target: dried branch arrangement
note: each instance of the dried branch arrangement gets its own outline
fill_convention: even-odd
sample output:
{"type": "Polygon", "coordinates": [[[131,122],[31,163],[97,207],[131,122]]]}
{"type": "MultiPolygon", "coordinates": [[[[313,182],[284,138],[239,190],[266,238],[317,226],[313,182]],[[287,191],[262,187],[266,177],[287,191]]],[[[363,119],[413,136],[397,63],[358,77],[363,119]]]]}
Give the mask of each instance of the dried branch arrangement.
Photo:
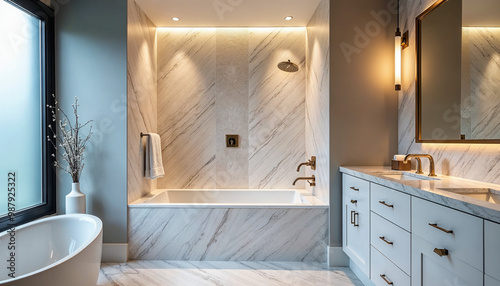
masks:
{"type": "Polygon", "coordinates": [[[78,108],[79,106],[77,97],[75,97],[75,102],[72,106],[75,119],[73,125],[65,112],[59,108],[57,100],[53,94],[55,101],[55,106],[46,105],[52,111],[52,120],[53,124],[49,124],[48,126],[52,133],[52,136],[47,136],[48,141],[53,145],[59,157],[55,154],[51,154],[55,159],[54,166],[70,174],[74,183],[79,183],[80,177],[85,164],[84,163],[84,156],[85,146],[93,134],[92,129],[92,120],[88,121],[82,125],[79,121],[78,108]],[[89,124],[89,130],[87,135],[83,140],[80,136],[83,128],[87,126],[89,124]],[[61,166],[60,157],[68,164],[66,167],[61,166]],[[58,120],[58,114],[60,114],[62,118],[58,120]]]}

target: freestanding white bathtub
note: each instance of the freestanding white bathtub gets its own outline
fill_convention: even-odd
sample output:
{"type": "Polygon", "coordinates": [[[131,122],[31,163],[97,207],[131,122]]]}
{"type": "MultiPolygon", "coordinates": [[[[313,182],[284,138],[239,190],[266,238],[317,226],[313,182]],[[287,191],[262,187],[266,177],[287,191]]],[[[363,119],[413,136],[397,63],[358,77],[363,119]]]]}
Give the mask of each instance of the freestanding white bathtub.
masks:
{"type": "Polygon", "coordinates": [[[74,215],[59,215],[38,220],[22,225],[15,229],[15,268],[8,269],[12,265],[7,260],[11,259],[8,244],[12,241],[10,232],[1,232],[0,237],[0,285],[19,286],[96,286],[99,273],[102,247],[102,223],[100,219],[92,215],[76,214],[74,215]],[[7,276],[15,269],[15,279],[7,276]]]}
{"type": "Polygon", "coordinates": [[[197,190],[172,190],[159,189],[129,205],[129,259],[149,260],[240,261],[310,261],[325,262],[328,236],[328,205],[304,190],[223,189],[197,190]]]}

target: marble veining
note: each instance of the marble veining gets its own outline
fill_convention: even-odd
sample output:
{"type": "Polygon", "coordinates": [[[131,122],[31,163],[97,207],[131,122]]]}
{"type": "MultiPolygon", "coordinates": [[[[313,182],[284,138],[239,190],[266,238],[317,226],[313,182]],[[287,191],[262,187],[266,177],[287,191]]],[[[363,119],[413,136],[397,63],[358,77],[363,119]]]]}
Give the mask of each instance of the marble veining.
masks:
{"type": "Polygon", "coordinates": [[[216,55],[215,44],[216,38],[215,29],[194,28],[190,29],[158,29],[158,128],[162,141],[163,164],[165,171],[165,177],[158,179],[158,188],[215,188],[215,165],[216,153],[215,142],[216,114],[215,109],[216,90],[215,85],[216,79],[214,71],[216,64],[216,55]]]}
{"type": "Polygon", "coordinates": [[[246,208],[242,209],[232,208],[129,208],[129,259],[144,259],[214,261],[309,261],[326,262],[328,208],[246,208]]]}
{"type": "Polygon", "coordinates": [[[478,188],[500,190],[500,185],[464,179],[456,177],[444,176],[438,174],[438,180],[403,180],[403,181],[391,178],[383,177],[384,173],[391,172],[397,172],[390,169],[390,167],[382,167],[373,166],[369,167],[341,167],[340,171],[344,173],[370,181],[399,191],[443,205],[495,222],[500,223],[500,205],[483,201],[465,196],[459,192],[454,192],[442,189],[455,189],[470,188],[468,189],[478,188]]]}
{"type": "Polygon", "coordinates": [[[144,146],[145,142],[140,138],[140,132],[157,132],[157,101],[156,96],[157,92],[156,75],[156,28],[150,20],[133,0],[128,0],[127,53],[127,146],[127,168],[128,202],[132,202],[149,193],[152,189],[156,189],[156,180],[149,180],[144,178],[144,146]]]}
{"type": "MultiPolygon", "coordinates": [[[[442,174],[498,184],[500,184],[500,145],[444,144],[420,144],[415,143],[415,52],[415,18],[436,1],[432,0],[424,0],[420,1],[406,0],[401,0],[402,11],[401,16],[401,31],[409,30],[410,40],[410,48],[403,50],[402,54],[403,78],[403,91],[399,93],[399,118],[398,125],[399,141],[398,152],[402,154],[411,153],[428,153],[433,155],[436,161],[436,171],[442,174]]],[[[424,161],[424,168],[428,168],[428,162],[424,161]]]]}
{"type": "Polygon", "coordinates": [[[295,172],[296,166],[305,159],[305,28],[237,28],[233,29],[213,28],[187,28],[183,29],[158,29],[158,129],[162,139],[164,167],[166,171],[165,177],[158,180],[158,188],[183,189],[248,188],[252,189],[275,188],[304,188],[304,181],[294,186],[290,185],[295,177],[305,174],[295,172]],[[276,68],[277,62],[290,59],[299,64],[301,71],[291,74],[285,73],[276,68]],[[240,134],[240,146],[234,149],[225,147],[225,134],[240,134]]]}
{"type": "Polygon", "coordinates": [[[500,139],[500,120],[498,115],[500,114],[500,28],[466,28],[469,32],[470,62],[470,105],[471,137],[474,139],[500,139]]]}
{"type": "Polygon", "coordinates": [[[305,104],[306,108],[306,115],[305,140],[307,158],[313,156],[317,156],[317,167],[316,172],[306,167],[306,176],[316,175],[317,181],[316,187],[312,188],[306,183],[306,189],[312,192],[323,201],[329,203],[330,177],[330,169],[329,162],[330,158],[329,151],[330,146],[329,141],[330,130],[329,129],[329,98],[330,94],[329,85],[330,48],[329,41],[329,1],[322,0],[316,10],[307,27],[306,52],[306,79],[307,83],[305,104]]]}
{"type": "Polygon", "coordinates": [[[349,268],[327,268],[323,263],[279,262],[193,262],[171,261],[142,261],[138,260],[122,264],[102,264],[97,286],[101,286],[174,285],[196,285],[200,286],[209,285],[227,286],[252,285],[259,286],[263,285],[270,286],[295,285],[312,286],[323,285],[346,286],[363,286],[361,282],[349,268]]]}
{"type": "MultiPolygon", "coordinates": [[[[294,178],[304,174],[303,169],[300,174],[295,171],[298,164],[306,160],[305,146],[305,28],[275,28],[271,29],[259,28],[249,28],[249,104],[249,187],[258,189],[265,188],[294,188],[291,184],[294,178]],[[299,66],[299,71],[294,73],[287,73],[280,70],[276,67],[277,63],[290,59],[299,66]]],[[[304,182],[302,181],[296,184],[295,188],[304,188],[304,182]]]]}

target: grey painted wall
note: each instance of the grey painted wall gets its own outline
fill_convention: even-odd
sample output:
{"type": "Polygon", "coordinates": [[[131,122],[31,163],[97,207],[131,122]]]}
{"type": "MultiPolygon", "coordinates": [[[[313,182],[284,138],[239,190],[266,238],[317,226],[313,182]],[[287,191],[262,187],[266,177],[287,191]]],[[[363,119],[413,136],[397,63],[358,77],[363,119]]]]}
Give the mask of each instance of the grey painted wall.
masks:
{"type": "MultiPolygon", "coordinates": [[[[62,107],[69,111],[76,95],[80,100],[80,110],[81,120],[93,119],[95,132],[86,152],[86,165],[81,180],[81,189],[87,196],[87,212],[101,218],[104,223],[104,243],[127,243],[127,141],[126,137],[127,127],[127,53],[127,0],[72,0],[60,6],[56,14],[56,91],[62,107]]],[[[71,189],[71,179],[69,174],[58,172],[57,205],[58,213],[65,213],[65,196],[71,189]]]]}
{"type": "Polygon", "coordinates": [[[338,166],[359,165],[388,165],[393,154],[397,153],[398,103],[398,95],[394,89],[394,33],[396,25],[395,7],[389,5],[397,3],[392,0],[358,0],[354,1],[330,0],[330,47],[331,51],[330,66],[330,184],[330,247],[342,246],[342,201],[341,178],[338,166]]]}

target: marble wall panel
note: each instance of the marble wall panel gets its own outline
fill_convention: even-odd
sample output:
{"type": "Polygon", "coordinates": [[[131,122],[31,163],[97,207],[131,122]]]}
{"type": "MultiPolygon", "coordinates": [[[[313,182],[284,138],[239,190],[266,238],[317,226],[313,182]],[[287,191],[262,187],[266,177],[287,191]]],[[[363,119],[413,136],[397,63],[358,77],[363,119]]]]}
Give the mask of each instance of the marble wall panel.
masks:
{"type": "MultiPolygon", "coordinates": [[[[166,176],[158,182],[158,188],[292,188],[294,178],[303,174],[295,171],[297,165],[305,159],[305,28],[217,28],[176,29],[158,29],[158,122],[163,148],[163,158],[166,176]],[[290,59],[299,64],[300,70],[296,73],[285,73],[277,68],[277,63],[290,59]],[[240,134],[240,147],[232,149],[225,146],[225,134],[240,134]]],[[[305,183],[301,182],[294,188],[303,188],[305,183]]]]}
{"type": "Polygon", "coordinates": [[[180,189],[205,188],[212,189],[216,187],[215,180],[216,138],[216,109],[215,105],[216,93],[216,69],[216,29],[188,28],[185,29],[158,29],[158,128],[162,141],[162,156],[165,174],[163,178],[158,179],[158,188],[180,189]]]}
{"type": "Polygon", "coordinates": [[[330,56],[329,33],[329,1],[322,0],[316,10],[307,27],[306,52],[306,80],[307,84],[305,105],[306,111],[305,141],[307,158],[313,156],[317,156],[317,169],[314,171],[306,167],[306,176],[315,175],[317,180],[316,187],[312,188],[306,184],[306,188],[311,191],[316,196],[326,203],[329,202],[330,181],[329,150],[330,146],[329,137],[330,132],[329,119],[329,81],[330,75],[329,70],[330,56]]]}
{"type": "Polygon", "coordinates": [[[144,178],[144,141],[140,136],[140,132],[157,132],[157,97],[156,48],[156,27],[133,0],[128,0],[127,55],[127,130],[127,176],[128,202],[132,202],[149,193],[152,189],[156,189],[156,180],[151,180],[144,178]]]}
{"type": "MultiPolygon", "coordinates": [[[[298,174],[295,167],[306,159],[305,146],[305,28],[276,28],[272,29],[256,28],[251,28],[249,36],[249,182],[250,188],[291,188],[294,178],[304,174],[304,169],[298,174]],[[299,66],[299,72],[289,73],[280,70],[276,67],[279,62],[290,60],[299,66]]],[[[295,188],[304,188],[304,181],[298,182],[295,188]]]]}

